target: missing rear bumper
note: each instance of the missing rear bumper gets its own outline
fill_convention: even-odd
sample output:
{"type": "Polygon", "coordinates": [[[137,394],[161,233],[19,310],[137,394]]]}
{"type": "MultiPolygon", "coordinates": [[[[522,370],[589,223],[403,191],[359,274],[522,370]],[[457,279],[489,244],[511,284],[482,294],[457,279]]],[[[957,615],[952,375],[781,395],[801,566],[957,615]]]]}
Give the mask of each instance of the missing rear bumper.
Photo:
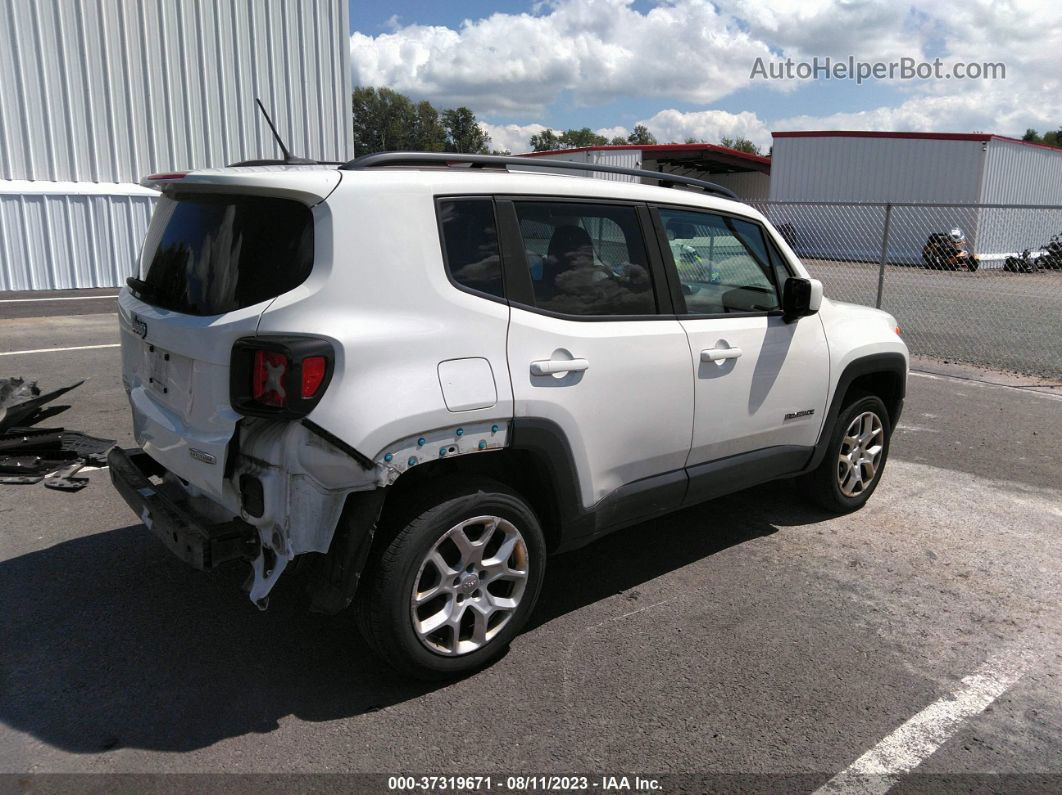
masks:
{"type": "Polygon", "coordinates": [[[174,499],[163,491],[163,487],[152,482],[150,477],[164,475],[164,469],[147,454],[136,448],[125,450],[114,447],[107,457],[112,482],[125,501],[141,519],[147,528],[175,555],[197,569],[206,571],[232,560],[254,560],[259,554],[259,535],[254,527],[240,519],[219,523],[212,523],[199,516],[179,499],[174,499]]]}

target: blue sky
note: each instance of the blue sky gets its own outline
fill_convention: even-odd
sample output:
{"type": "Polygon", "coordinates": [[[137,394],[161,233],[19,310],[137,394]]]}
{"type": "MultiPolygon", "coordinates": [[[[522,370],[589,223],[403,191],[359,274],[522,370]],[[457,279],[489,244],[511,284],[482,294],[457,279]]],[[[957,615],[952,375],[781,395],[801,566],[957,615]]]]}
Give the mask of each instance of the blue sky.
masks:
{"type": "Polygon", "coordinates": [[[521,148],[526,137],[544,126],[560,129],[586,126],[616,134],[646,122],[660,140],[745,135],[766,149],[773,129],[880,129],[994,132],[1019,136],[1027,126],[1054,130],[1062,120],[1057,64],[1052,54],[1062,45],[1062,7],[1022,0],[1005,5],[984,0],[912,0],[908,2],[783,0],[585,0],[428,2],[424,0],[350,0],[352,67],[357,84],[385,85],[442,106],[469,104],[494,137],[509,148],[521,148]],[[748,76],[755,61],[849,56],[870,62],[941,57],[947,67],[956,61],[1004,61],[1006,79],[881,81],[809,80],[753,81],[748,76]]]}

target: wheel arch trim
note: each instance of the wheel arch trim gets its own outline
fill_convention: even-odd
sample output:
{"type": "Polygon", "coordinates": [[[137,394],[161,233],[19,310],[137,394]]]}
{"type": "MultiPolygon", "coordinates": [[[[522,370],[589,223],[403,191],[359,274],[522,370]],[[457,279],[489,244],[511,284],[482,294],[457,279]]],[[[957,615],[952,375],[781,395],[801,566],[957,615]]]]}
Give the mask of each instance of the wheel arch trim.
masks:
{"type": "Polygon", "coordinates": [[[834,431],[842,406],[843,398],[853,384],[858,378],[870,375],[883,374],[894,376],[898,384],[898,392],[894,409],[889,418],[893,429],[898,421],[905,397],[908,366],[906,357],[901,352],[881,352],[862,356],[848,363],[842,372],[833,391],[814,452],[804,471],[814,470],[822,460],[834,431]]]}

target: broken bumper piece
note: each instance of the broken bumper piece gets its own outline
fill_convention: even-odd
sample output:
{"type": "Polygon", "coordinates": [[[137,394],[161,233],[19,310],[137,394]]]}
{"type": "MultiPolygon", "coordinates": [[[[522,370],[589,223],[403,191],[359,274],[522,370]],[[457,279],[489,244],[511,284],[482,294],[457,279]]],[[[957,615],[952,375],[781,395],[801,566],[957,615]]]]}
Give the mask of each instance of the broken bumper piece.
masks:
{"type": "Polygon", "coordinates": [[[150,477],[164,475],[163,467],[138,448],[124,450],[115,446],[107,456],[112,483],[130,507],[139,515],[145,526],[177,556],[197,569],[209,570],[229,560],[254,560],[259,554],[258,530],[240,519],[219,523],[210,523],[199,516],[178,498],[170,497],[163,485],[154,483],[150,477]]]}

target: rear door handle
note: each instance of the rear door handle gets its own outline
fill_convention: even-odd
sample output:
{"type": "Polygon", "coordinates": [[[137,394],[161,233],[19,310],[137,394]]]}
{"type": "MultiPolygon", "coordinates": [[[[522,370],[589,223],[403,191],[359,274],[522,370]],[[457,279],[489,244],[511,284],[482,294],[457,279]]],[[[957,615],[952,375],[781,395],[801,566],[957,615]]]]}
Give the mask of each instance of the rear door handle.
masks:
{"type": "Polygon", "coordinates": [[[589,366],[588,361],[582,358],[570,359],[572,360],[551,359],[534,361],[530,363],[530,370],[532,375],[539,376],[550,375],[559,373],[576,372],[586,371],[589,366]]]}
{"type": "Polygon", "coordinates": [[[738,347],[732,347],[728,348],[715,348],[702,350],[700,356],[701,362],[721,362],[728,359],[734,359],[739,358],[742,354],[742,350],[738,347]]]}

